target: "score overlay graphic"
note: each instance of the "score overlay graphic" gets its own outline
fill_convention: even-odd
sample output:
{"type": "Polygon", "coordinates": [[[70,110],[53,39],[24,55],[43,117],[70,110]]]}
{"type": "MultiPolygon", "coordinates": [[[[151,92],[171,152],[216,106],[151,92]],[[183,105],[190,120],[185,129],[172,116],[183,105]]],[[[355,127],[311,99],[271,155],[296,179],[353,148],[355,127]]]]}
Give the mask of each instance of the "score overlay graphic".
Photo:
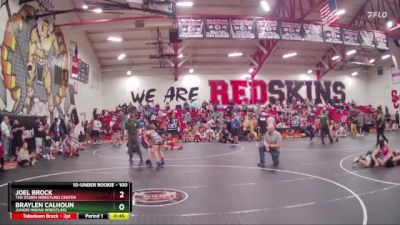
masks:
{"type": "Polygon", "coordinates": [[[37,182],[33,183],[25,182],[11,183],[8,184],[9,194],[9,209],[11,219],[16,220],[65,220],[88,219],[99,219],[122,220],[128,219],[132,210],[132,199],[131,194],[133,185],[129,182],[61,182],[57,183],[37,182]]]}

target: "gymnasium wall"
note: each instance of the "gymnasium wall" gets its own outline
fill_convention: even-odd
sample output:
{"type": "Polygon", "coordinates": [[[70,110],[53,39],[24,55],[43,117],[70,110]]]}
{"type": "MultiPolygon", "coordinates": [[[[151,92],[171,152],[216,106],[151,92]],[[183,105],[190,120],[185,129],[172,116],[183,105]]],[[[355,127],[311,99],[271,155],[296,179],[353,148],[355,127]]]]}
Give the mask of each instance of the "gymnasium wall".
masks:
{"type": "MultiPolygon", "coordinates": [[[[146,103],[146,94],[149,89],[155,89],[150,94],[149,99],[162,104],[164,100],[172,103],[172,105],[184,103],[182,99],[176,99],[177,88],[184,88],[185,90],[181,89],[181,93],[189,92],[182,97],[189,99],[190,89],[194,90],[192,94],[197,94],[195,98],[198,106],[203,100],[210,100],[211,94],[211,87],[209,83],[212,80],[224,80],[228,87],[228,93],[229,99],[233,98],[232,91],[233,87],[230,81],[246,81],[246,74],[221,75],[199,74],[182,74],[177,82],[174,81],[172,75],[153,75],[145,74],[141,75],[138,71],[131,76],[126,76],[124,72],[105,72],[103,75],[103,95],[105,108],[110,109],[114,108],[117,104],[132,101],[132,93],[137,100],[144,92],[145,96],[142,102],[146,103]],[[165,94],[171,96],[171,87],[173,87],[175,94],[175,98],[172,102],[170,97],[165,98],[165,94]]],[[[361,104],[369,104],[368,92],[368,82],[370,75],[368,72],[361,72],[359,76],[353,77],[349,76],[350,71],[333,71],[325,77],[321,82],[324,86],[326,82],[330,83],[330,94],[332,99],[336,95],[339,99],[343,98],[342,94],[336,94],[333,88],[334,85],[343,85],[346,101],[354,100],[361,104]]],[[[281,88],[274,87],[283,92],[286,99],[288,92],[288,84],[290,87],[290,81],[295,81],[291,87],[294,88],[297,81],[311,81],[311,89],[309,90],[313,99],[317,98],[315,80],[315,76],[311,75],[285,71],[271,71],[256,76],[256,80],[265,81],[267,89],[271,87],[268,85],[272,82],[284,84],[281,88]]],[[[303,98],[307,98],[307,87],[305,84],[297,91],[303,98]]],[[[246,97],[251,98],[250,88],[241,88],[245,89],[246,97]]],[[[267,90],[266,92],[268,98],[276,95],[267,90]]],[[[259,90],[258,95],[262,92],[259,90]]]]}

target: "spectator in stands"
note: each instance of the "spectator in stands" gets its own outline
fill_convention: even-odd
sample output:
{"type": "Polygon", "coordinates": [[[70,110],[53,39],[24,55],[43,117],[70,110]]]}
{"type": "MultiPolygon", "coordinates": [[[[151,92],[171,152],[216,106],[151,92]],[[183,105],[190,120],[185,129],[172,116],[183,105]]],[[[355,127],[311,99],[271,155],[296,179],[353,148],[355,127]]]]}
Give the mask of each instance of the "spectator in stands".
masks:
{"type": "Polygon", "coordinates": [[[386,125],[383,116],[383,114],[379,114],[377,119],[376,122],[377,135],[377,139],[376,146],[380,145],[379,144],[379,141],[382,136],[383,140],[387,142],[388,144],[389,140],[386,137],[384,133],[385,131],[385,127],[386,125]]]}
{"type": "Polygon", "coordinates": [[[91,144],[96,145],[100,145],[101,143],[101,132],[102,124],[99,119],[98,116],[96,116],[93,122],[92,137],[93,143],[91,144]]]}
{"type": "Polygon", "coordinates": [[[4,151],[1,141],[0,144],[0,159],[1,171],[5,170],[4,169],[4,151]]]}
{"type": "Polygon", "coordinates": [[[50,132],[53,133],[54,137],[54,139],[60,141],[60,129],[58,117],[57,119],[56,117],[53,123],[50,128],[50,132]]]}
{"type": "Polygon", "coordinates": [[[350,131],[351,135],[355,136],[357,133],[357,115],[355,110],[352,110],[351,113],[350,118],[351,122],[350,131]]]}
{"type": "Polygon", "coordinates": [[[46,149],[44,145],[45,129],[43,125],[41,120],[38,117],[34,125],[34,133],[36,149],[36,153],[40,155],[38,156],[46,159],[49,159],[46,149]]]}
{"type": "Polygon", "coordinates": [[[321,114],[319,118],[320,122],[320,130],[322,142],[323,145],[325,145],[325,136],[328,135],[331,145],[333,142],[333,140],[329,131],[329,119],[327,115],[325,110],[322,110],[321,114]]]}
{"type": "Polygon", "coordinates": [[[310,142],[313,143],[313,140],[315,136],[315,129],[312,123],[310,122],[308,122],[305,128],[305,133],[307,137],[310,137],[310,142]]]}
{"type": "Polygon", "coordinates": [[[396,111],[395,118],[396,131],[397,130],[399,130],[400,124],[400,116],[398,111],[396,111]]]}
{"type": "Polygon", "coordinates": [[[68,134],[69,134],[67,128],[65,121],[62,117],[59,124],[60,131],[60,135],[63,140],[68,134]]]}
{"type": "Polygon", "coordinates": [[[4,159],[7,163],[9,161],[11,148],[11,130],[10,121],[8,117],[9,116],[4,116],[0,126],[1,126],[1,140],[4,151],[4,159]]]}
{"type": "Polygon", "coordinates": [[[267,128],[267,121],[265,117],[267,115],[263,112],[259,117],[258,120],[257,125],[258,123],[258,129],[259,139],[260,139],[265,135],[267,128]]]}
{"type": "Polygon", "coordinates": [[[23,142],[22,146],[21,146],[17,156],[18,165],[21,166],[28,166],[35,165],[36,161],[36,155],[34,154],[30,154],[27,148],[28,148],[28,146],[27,142],[23,142]]]}
{"type": "Polygon", "coordinates": [[[362,113],[361,109],[358,113],[357,124],[358,126],[359,136],[364,136],[364,132],[365,120],[365,115],[363,111],[362,113]]]}
{"type": "Polygon", "coordinates": [[[12,146],[11,155],[17,155],[20,147],[23,143],[23,132],[25,129],[24,127],[20,125],[18,120],[14,120],[13,122],[12,131],[12,146]]]}
{"type": "Polygon", "coordinates": [[[231,122],[231,134],[233,139],[233,143],[236,144],[238,144],[238,140],[239,134],[241,127],[241,120],[239,115],[235,113],[231,122]]]}

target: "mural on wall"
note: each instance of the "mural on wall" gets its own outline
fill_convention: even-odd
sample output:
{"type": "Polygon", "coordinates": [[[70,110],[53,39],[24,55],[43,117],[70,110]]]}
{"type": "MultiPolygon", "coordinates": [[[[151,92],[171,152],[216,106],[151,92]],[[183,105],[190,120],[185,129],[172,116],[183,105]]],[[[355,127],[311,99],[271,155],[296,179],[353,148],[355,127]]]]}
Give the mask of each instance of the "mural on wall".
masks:
{"type": "Polygon", "coordinates": [[[24,5],[18,12],[13,14],[9,19],[5,28],[4,38],[2,42],[1,53],[1,63],[3,83],[5,85],[0,87],[6,90],[0,90],[0,95],[5,104],[3,111],[7,111],[18,114],[31,115],[38,115],[63,116],[67,113],[62,104],[67,96],[69,75],[68,54],[63,34],[60,28],[55,27],[53,17],[36,17],[37,10],[30,5],[24,5]],[[3,98],[4,91],[8,91],[12,100],[11,102],[7,102],[7,98],[3,98]]]}
{"type": "Polygon", "coordinates": [[[391,93],[391,97],[394,109],[399,109],[400,107],[400,96],[397,91],[398,90],[392,90],[391,93]]]}
{"type": "MultiPolygon", "coordinates": [[[[263,80],[254,80],[252,84],[247,80],[233,80],[229,81],[221,80],[208,80],[210,101],[216,104],[228,105],[231,100],[235,104],[241,104],[246,101],[251,104],[264,104],[268,102],[275,102],[276,100],[290,102],[294,98],[302,100],[305,99],[314,99],[316,103],[332,103],[335,98],[339,102],[345,102],[346,98],[345,87],[344,83],[337,81],[309,81],[287,80],[270,80],[268,83],[263,80]]],[[[181,87],[169,87],[166,91],[164,95],[158,96],[157,89],[153,88],[137,93],[131,92],[132,102],[142,105],[154,102],[156,97],[158,99],[164,98],[163,102],[181,103],[185,101],[194,102],[198,99],[199,87],[192,87],[188,89],[181,87]]]]}

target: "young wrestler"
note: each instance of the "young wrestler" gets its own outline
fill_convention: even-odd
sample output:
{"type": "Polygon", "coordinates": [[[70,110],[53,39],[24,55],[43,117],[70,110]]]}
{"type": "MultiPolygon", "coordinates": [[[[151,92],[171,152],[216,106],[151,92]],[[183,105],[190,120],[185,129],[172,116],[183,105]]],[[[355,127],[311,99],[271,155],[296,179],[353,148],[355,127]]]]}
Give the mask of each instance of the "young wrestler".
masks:
{"type": "Polygon", "coordinates": [[[183,147],[181,144],[177,144],[176,141],[174,141],[171,134],[167,134],[166,136],[165,134],[165,143],[164,148],[167,150],[182,150],[183,148],[183,147]]]}
{"type": "Polygon", "coordinates": [[[354,159],[352,163],[356,163],[362,167],[374,167],[372,166],[379,167],[394,167],[393,154],[389,149],[389,147],[387,144],[384,140],[380,140],[379,143],[379,147],[373,151],[371,152],[372,151],[367,152],[366,157],[359,156],[354,159]]]}
{"type": "Polygon", "coordinates": [[[156,127],[151,124],[146,126],[146,130],[144,134],[147,141],[148,146],[151,150],[156,156],[157,160],[157,165],[156,169],[158,170],[161,169],[164,164],[164,149],[163,144],[164,146],[164,141],[162,137],[156,132],[156,127]]]}

